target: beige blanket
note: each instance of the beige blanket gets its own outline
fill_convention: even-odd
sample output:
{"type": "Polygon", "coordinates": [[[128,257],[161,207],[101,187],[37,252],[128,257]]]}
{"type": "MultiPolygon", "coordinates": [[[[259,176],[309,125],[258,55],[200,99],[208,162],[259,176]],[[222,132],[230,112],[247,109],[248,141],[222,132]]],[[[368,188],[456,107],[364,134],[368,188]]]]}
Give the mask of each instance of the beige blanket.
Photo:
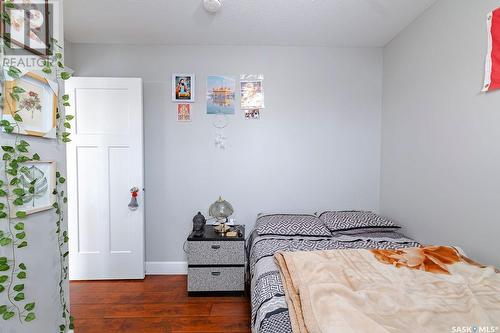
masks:
{"type": "Polygon", "coordinates": [[[463,256],[453,247],[429,247],[395,250],[369,250],[361,249],[303,252],[279,252],[274,255],[279,266],[288,304],[294,333],[316,332],[349,333],[371,332],[375,333],[400,332],[500,332],[500,273],[493,268],[478,265],[463,256]]]}

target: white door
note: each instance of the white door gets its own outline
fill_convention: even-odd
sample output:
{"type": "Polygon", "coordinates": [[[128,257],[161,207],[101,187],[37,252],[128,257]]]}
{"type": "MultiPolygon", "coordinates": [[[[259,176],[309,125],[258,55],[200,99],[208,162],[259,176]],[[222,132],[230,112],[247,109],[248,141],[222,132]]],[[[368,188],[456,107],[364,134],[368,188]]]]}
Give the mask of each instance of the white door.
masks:
{"type": "Polygon", "coordinates": [[[144,279],[144,212],[143,189],[143,149],[142,80],[135,78],[100,78],[72,77],[66,84],[66,91],[70,98],[67,113],[75,116],[71,132],[71,141],[67,146],[69,242],[69,258],[70,280],[115,279],[144,279]],[[131,197],[130,189],[134,187],[140,188],[137,199],[140,206],[134,211],[128,207],[131,197]]]}

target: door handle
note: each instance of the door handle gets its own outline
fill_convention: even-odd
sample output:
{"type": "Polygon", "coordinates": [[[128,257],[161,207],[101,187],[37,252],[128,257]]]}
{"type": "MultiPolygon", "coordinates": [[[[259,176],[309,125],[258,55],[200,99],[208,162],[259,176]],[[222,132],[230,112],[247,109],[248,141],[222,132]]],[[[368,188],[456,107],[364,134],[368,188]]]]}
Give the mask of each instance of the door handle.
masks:
{"type": "Polygon", "coordinates": [[[219,249],[220,247],[220,245],[212,245],[211,248],[214,249],[219,249]]]}
{"type": "Polygon", "coordinates": [[[212,272],[210,273],[214,276],[220,276],[221,274],[221,272],[212,272]]]}

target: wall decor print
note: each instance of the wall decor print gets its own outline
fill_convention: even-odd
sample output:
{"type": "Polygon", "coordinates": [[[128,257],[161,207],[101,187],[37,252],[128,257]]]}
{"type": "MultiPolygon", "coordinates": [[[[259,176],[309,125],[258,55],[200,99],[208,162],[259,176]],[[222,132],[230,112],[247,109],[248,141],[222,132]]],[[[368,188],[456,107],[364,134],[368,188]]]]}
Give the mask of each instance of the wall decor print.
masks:
{"type": "Polygon", "coordinates": [[[487,20],[488,32],[488,51],[486,59],[485,79],[482,91],[485,92],[500,89],[500,7],[488,14],[487,20]]]}
{"type": "Polygon", "coordinates": [[[235,114],[235,93],[236,83],[235,79],[229,77],[221,76],[207,76],[207,114],[235,114]]]}
{"type": "Polygon", "coordinates": [[[260,119],[260,109],[255,109],[251,110],[245,110],[245,118],[248,119],[260,119]]]}
{"type": "Polygon", "coordinates": [[[56,186],[56,161],[33,161],[31,162],[23,163],[19,170],[18,178],[20,182],[15,187],[23,190],[25,194],[22,196],[23,204],[17,207],[17,211],[24,211],[28,214],[31,214],[53,208],[53,205],[56,201],[56,195],[52,194],[56,186]]]}
{"type": "Polygon", "coordinates": [[[244,74],[240,76],[241,110],[248,110],[261,109],[265,108],[264,101],[263,74],[253,75],[244,74]]]}
{"type": "Polygon", "coordinates": [[[19,127],[14,129],[15,133],[48,138],[56,138],[56,133],[57,91],[57,83],[49,80],[33,72],[29,72],[14,80],[5,81],[4,88],[4,100],[3,119],[14,123],[14,117],[21,117],[22,121],[18,123],[19,127]]]}
{"type": "Polygon", "coordinates": [[[190,103],[195,101],[195,74],[172,74],[172,102],[179,102],[190,103]]]}
{"type": "Polygon", "coordinates": [[[177,107],[177,121],[182,122],[189,122],[191,121],[190,104],[178,104],[177,107]]]}
{"type": "Polygon", "coordinates": [[[19,49],[23,49],[33,54],[41,56],[47,56],[51,55],[50,46],[51,41],[50,34],[51,25],[49,11],[49,0],[25,0],[21,1],[12,1],[11,6],[5,6],[2,0],[2,12],[10,16],[10,22],[5,22],[1,20],[0,27],[1,31],[5,33],[6,42],[10,43],[12,50],[19,49]]]}

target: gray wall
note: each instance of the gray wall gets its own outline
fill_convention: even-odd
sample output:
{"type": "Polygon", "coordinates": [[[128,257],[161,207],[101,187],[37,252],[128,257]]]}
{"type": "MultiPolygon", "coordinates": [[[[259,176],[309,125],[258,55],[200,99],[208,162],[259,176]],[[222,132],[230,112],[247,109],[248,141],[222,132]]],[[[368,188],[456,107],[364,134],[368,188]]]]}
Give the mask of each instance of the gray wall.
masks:
{"type": "MultiPolygon", "coordinates": [[[[35,312],[37,319],[31,323],[20,325],[18,319],[12,319],[6,322],[0,318],[0,333],[25,333],[58,332],[58,328],[61,318],[61,306],[59,300],[59,254],[55,231],[57,217],[53,209],[31,215],[24,220],[29,247],[17,250],[18,263],[23,262],[28,266],[28,278],[24,281],[26,300],[36,302],[35,312]]],[[[58,144],[53,140],[30,137],[22,137],[31,144],[30,151],[31,155],[37,151],[43,160],[56,160],[58,169],[65,175],[65,147],[58,144]]],[[[0,145],[13,144],[13,137],[0,132],[0,145]]],[[[0,247],[0,256],[12,257],[5,247],[0,247]]],[[[5,291],[0,296],[0,304],[5,304],[5,291]]],[[[1,229],[3,230],[7,220],[0,220],[1,229]]],[[[3,163],[1,163],[0,170],[3,175],[3,163]]]]}
{"type": "Polygon", "coordinates": [[[382,49],[291,48],[281,47],[225,47],[109,46],[85,44],[72,44],[70,61],[78,76],[142,77],[144,82],[146,212],[146,235],[147,261],[184,261],[182,247],[196,212],[200,210],[205,214],[210,204],[221,194],[234,205],[237,222],[252,227],[257,214],[262,211],[309,212],[325,209],[346,209],[357,208],[378,210],[379,203],[381,91],[382,87],[382,49]],[[212,125],[213,116],[205,115],[206,75],[221,74],[237,77],[244,73],[261,73],[265,75],[266,106],[260,120],[245,120],[241,111],[230,117],[230,124],[226,131],[228,146],[224,152],[214,146],[215,129],[212,125]],[[177,123],[176,106],[171,101],[171,76],[173,72],[195,73],[197,77],[196,98],[191,123],[177,123]]]}
{"type": "Polygon", "coordinates": [[[420,17],[384,49],[384,81],[382,147],[381,212],[404,223],[412,236],[427,243],[452,244],[462,247],[470,256],[486,263],[500,264],[500,209],[500,92],[479,94],[483,82],[484,62],[487,47],[486,20],[487,13],[500,5],[497,0],[441,0],[420,17]]]}

